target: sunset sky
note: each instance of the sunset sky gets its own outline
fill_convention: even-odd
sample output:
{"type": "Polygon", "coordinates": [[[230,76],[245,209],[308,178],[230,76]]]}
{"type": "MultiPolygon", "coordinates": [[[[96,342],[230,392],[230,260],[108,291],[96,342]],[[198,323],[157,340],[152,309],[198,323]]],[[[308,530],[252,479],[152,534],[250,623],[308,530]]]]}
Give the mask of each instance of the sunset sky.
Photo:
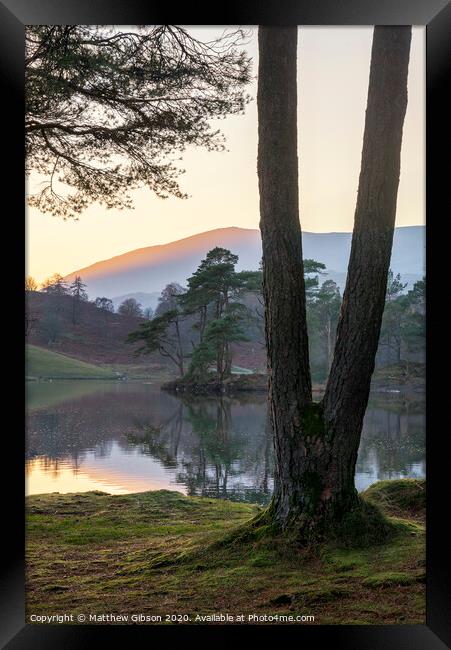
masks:
{"type": "MultiPolygon", "coordinates": [[[[244,116],[233,116],[217,123],[226,136],[228,152],[209,152],[199,149],[187,151],[181,165],[187,171],[180,179],[181,188],[191,196],[187,200],[158,198],[145,188],[133,193],[135,210],[108,210],[94,204],[75,221],[64,221],[33,209],[27,209],[27,272],[40,282],[55,272],[65,274],[98,261],[141,247],[165,243],[218,227],[235,226],[258,229],[259,211],[256,164],[257,150],[256,78],[247,91],[254,97],[244,116]]],[[[360,162],[368,82],[372,34],[372,27],[302,27],[299,34],[298,53],[298,126],[300,189],[300,217],[303,230],[313,232],[352,231],[360,162]]],[[[409,70],[408,104],[404,128],[396,226],[424,224],[425,217],[425,28],[414,27],[409,70]]],[[[257,29],[253,28],[246,50],[253,57],[253,75],[258,74],[257,29]]],[[[210,40],[222,34],[224,28],[189,28],[198,39],[210,40]]],[[[28,184],[28,191],[34,189],[32,178],[28,184]]]]}

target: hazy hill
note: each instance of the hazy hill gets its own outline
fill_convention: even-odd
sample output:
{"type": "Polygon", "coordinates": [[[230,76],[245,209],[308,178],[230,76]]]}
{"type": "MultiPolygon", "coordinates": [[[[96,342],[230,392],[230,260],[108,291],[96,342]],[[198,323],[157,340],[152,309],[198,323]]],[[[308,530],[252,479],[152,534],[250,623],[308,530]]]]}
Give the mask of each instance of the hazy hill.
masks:
{"type": "Polygon", "coordinates": [[[33,322],[33,327],[27,338],[27,343],[91,363],[126,363],[140,364],[148,360],[140,358],[136,359],[133,355],[133,346],[125,345],[124,341],[130,331],[137,328],[143,320],[114,313],[103,312],[88,302],[81,303],[75,325],[73,321],[73,298],[69,296],[54,297],[42,292],[27,292],[27,311],[33,322]]]}
{"type": "MultiPolygon", "coordinates": [[[[147,294],[158,293],[168,282],[175,281],[183,285],[209,250],[216,246],[224,247],[239,255],[238,269],[257,269],[261,258],[261,242],[259,230],[232,227],[208,231],[166,244],[137,249],[74,271],[66,277],[70,279],[79,274],[87,284],[90,297],[105,296],[118,300],[133,295],[145,306],[155,306],[155,297],[147,294]]],[[[343,289],[345,280],[351,242],[351,233],[307,233],[303,234],[303,258],[312,258],[326,264],[329,274],[343,289]]],[[[395,234],[391,266],[395,273],[400,273],[410,285],[424,275],[425,255],[425,226],[410,226],[395,229],[395,234]]]]}

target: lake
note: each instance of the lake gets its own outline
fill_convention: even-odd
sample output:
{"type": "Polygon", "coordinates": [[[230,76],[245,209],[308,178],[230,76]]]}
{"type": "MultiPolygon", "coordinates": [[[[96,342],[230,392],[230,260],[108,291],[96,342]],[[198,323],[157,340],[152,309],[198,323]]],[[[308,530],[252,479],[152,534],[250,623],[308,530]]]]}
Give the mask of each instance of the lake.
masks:
{"type": "MultiPolygon", "coordinates": [[[[161,391],[158,384],[133,382],[55,381],[27,383],[27,396],[26,494],[97,490],[117,494],[159,489],[176,490],[188,495],[202,495],[264,504],[269,501],[272,489],[273,456],[271,435],[267,420],[266,396],[262,394],[243,394],[241,398],[177,396],[161,391]]],[[[361,491],[377,480],[425,476],[425,406],[422,394],[411,400],[395,394],[372,394],[366,415],[356,470],[356,488],[361,491]]]]}

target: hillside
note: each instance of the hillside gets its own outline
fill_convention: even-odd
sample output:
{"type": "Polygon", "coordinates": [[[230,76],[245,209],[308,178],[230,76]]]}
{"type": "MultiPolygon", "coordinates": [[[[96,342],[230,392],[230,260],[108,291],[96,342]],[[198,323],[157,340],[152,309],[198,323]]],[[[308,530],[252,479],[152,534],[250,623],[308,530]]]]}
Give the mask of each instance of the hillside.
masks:
{"type": "Polygon", "coordinates": [[[149,357],[135,358],[133,354],[133,346],[125,345],[125,340],[129,332],[137,328],[142,319],[123,316],[119,314],[102,311],[96,308],[94,304],[86,302],[82,303],[74,325],[73,320],[73,299],[69,296],[54,297],[40,292],[27,292],[27,308],[29,315],[33,320],[33,327],[27,338],[27,343],[57,352],[94,364],[149,364],[149,357]]]}
{"type": "MultiPolygon", "coordinates": [[[[116,299],[132,294],[145,306],[155,304],[155,295],[148,295],[160,291],[167,283],[175,281],[183,285],[209,250],[217,246],[228,248],[239,256],[237,270],[257,269],[261,258],[261,242],[259,230],[232,227],[212,230],[166,244],[137,249],[74,271],[65,278],[71,280],[79,274],[86,283],[90,297],[105,296],[116,299]]],[[[327,265],[328,278],[334,279],[343,291],[351,242],[351,233],[307,233],[303,234],[303,258],[312,258],[327,265]]],[[[425,243],[425,226],[410,226],[395,229],[391,267],[395,273],[401,273],[410,286],[424,275],[425,243]]]]}
{"type": "Polygon", "coordinates": [[[118,375],[110,371],[100,367],[68,357],[68,356],[31,345],[26,345],[26,378],[49,379],[117,379],[118,375]]]}
{"type": "MultiPolygon", "coordinates": [[[[81,303],[76,325],[73,321],[73,299],[69,296],[61,296],[56,299],[48,294],[39,292],[27,292],[27,309],[29,316],[33,321],[33,327],[27,338],[27,343],[93,364],[106,365],[130,375],[155,375],[164,372],[176,373],[173,365],[157,353],[137,357],[133,356],[136,346],[126,344],[125,341],[129,333],[137,328],[143,319],[102,311],[89,302],[81,303]]],[[[266,363],[263,346],[250,342],[237,345],[234,350],[234,363],[239,366],[255,369],[265,367],[266,363]]]]}

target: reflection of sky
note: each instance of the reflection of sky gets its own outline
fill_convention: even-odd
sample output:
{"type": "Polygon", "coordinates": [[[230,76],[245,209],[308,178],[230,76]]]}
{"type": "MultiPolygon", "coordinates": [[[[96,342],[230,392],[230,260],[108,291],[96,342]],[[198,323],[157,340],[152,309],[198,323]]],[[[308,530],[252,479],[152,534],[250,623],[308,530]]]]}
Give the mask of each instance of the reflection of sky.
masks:
{"type": "Polygon", "coordinates": [[[26,489],[27,494],[32,494],[56,491],[63,492],[70,492],[94,490],[102,490],[114,494],[163,489],[180,489],[171,478],[171,474],[155,460],[148,456],[141,455],[138,449],[122,449],[115,440],[110,447],[108,456],[99,453],[96,449],[86,452],[76,468],[73,461],[68,460],[58,461],[58,469],[40,457],[27,462],[26,489]]]}
{"type": "MultiPolygon", "coordinates": [[[[86,451],[76,465],[72,460],[66,459],[51,462],[47,457],[37,457],[26,462],[26,494],[48,493],[57,491],[63,493],[99,490],[115,494],[119,494],[161,489],[174,490],[187,494],[187,487],[175,481],[177,468],[165,469],[159,461],[141,453],[138,449],[124,449],[114,440],[107,456],[98,453],[97,449],[86,451]]],[[[236,482],[230,481],[230,488],[246,490],[252,487],[255,478],[241,473],[236,482]]],[[[231,469],[238,469],[237,465],[231,469]]]]}
{"type": "Polygon", "coordinates": [[[67,493],[92,491],[94,490],[106,492],[112,494],[122,494],[127,493],[130,491],[115,484],[109,483],[105,479],[97,480],[83,471],[75,469],[71,462],[65,461],[59,461],[58,468],[50,471],[46,468],[46,464],[41,457],[27,463],[26,477],[25,486],[26,494],[39,494],[56,492],[67,493]]]}

